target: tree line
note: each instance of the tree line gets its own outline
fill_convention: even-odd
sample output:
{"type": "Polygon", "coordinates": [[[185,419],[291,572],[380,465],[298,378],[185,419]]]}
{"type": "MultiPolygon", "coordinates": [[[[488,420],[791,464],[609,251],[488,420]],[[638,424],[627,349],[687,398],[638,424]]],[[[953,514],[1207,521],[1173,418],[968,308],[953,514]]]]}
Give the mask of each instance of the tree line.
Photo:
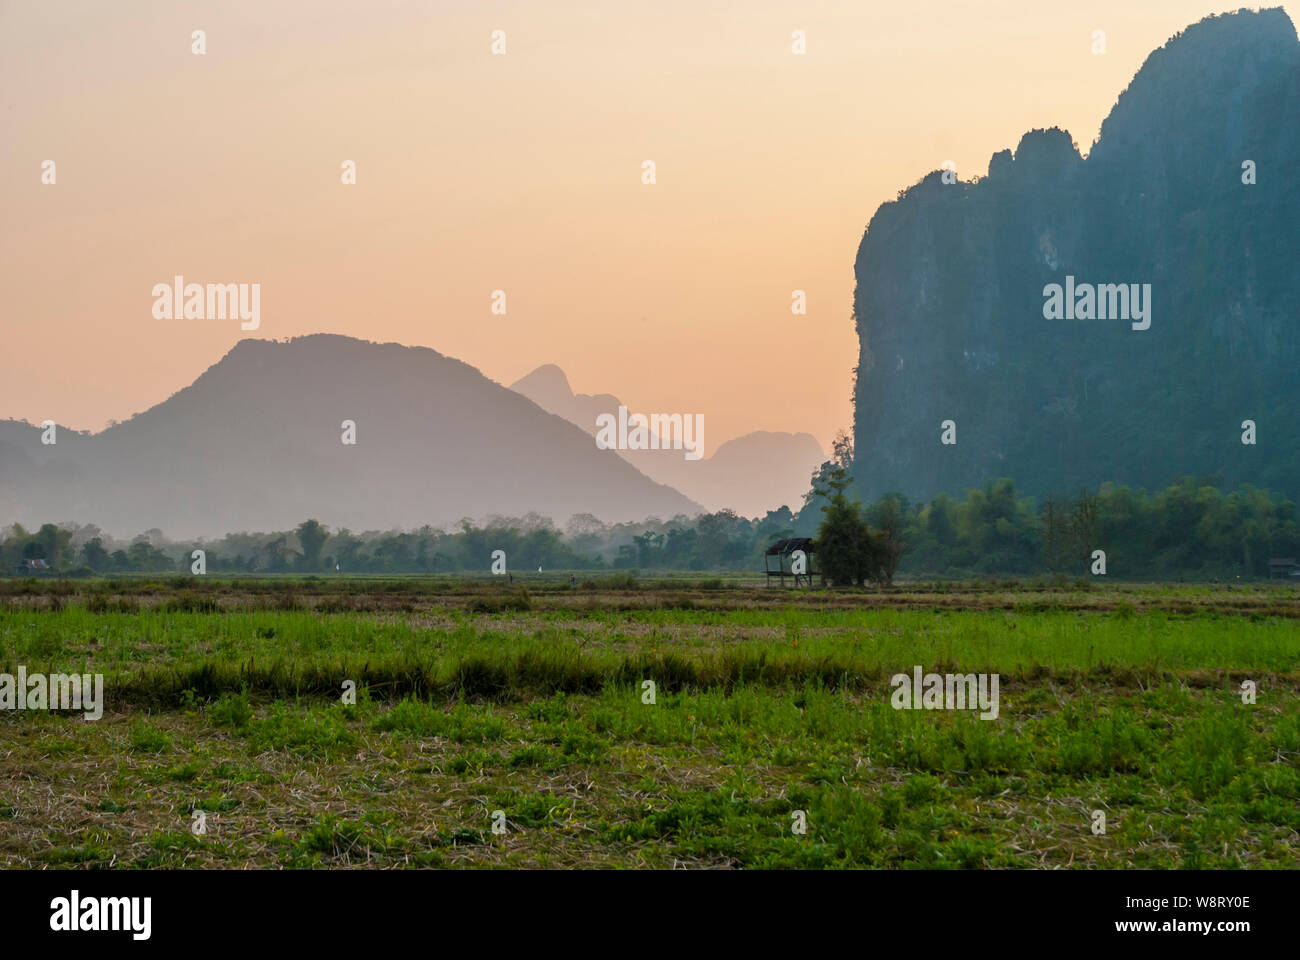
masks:
{"type": "Polygon", "coordinates": [[[494,550],[505,551],[509,570],[764,571],[764,550],[782,537],[815,537],[818,567],[835,583],[889,582],[900,576],[956,578],[985,575],[1087,575],[1093,550],[1105,550],[1109,575],[1122,579],[1267,577],[1270,557],[1300,557],[1300,523],[1294,503],[1275,493],[1245,485],[1229,493],[1191,477],[1155,493],[1113,485],[1035,500],[1018,496],[1011,479],[993,480],[959,499],[943,493],[927,503],[912,504],[902,493],[887,494],[869,505],[853,500],[847,458],[824,464],[798,513],[784,507],[752,520],[725,510],[693,517],[606,525],[592,516],[576,516],[562,529],[544,517],[494,518],[478,525],[466,519],[453,531],[426,526],[412,531],[333,531],[311,518],[284,532],[230,534],[215,540],[171,540],[153,529],[127,541],[116,540],[92,525],[46,523],[33,533],[16,524],[0,535],[0,561],[6,574],[16,573],[28,560],[43,559],[60,574],[189,571],[191,550],[204,549],[208,573],[487,574],[494,550]]]}

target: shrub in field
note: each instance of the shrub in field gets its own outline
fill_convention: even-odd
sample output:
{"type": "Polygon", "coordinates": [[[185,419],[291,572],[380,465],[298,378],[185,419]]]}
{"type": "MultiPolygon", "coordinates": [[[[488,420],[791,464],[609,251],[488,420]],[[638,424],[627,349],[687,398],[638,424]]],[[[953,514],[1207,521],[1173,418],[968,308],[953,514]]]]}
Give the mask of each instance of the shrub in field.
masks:
{"type": "Polygon", "coordinates": [[[290,750],[311,755],[328,756],[354,749],[358,740],[356,733],[349,729],[337,711],[317,708],[304,713],[285,703],[277,703],[272,706],[270,717],[251,722],[248,727],[248,739],[250,747],[259,753],[268,750],[290,750]]]}
{"type": "Polygon", "coordinates": [[[165,612],[219,613],[220,607],[215,597],[205,597],[187,589],[173,597],[161,608],[165,612]]]}
{"type": "Polygon", "coordinates": [[[208,713],[211,720],[216,726],[240,729],[247,727],[252,718],[253,712],[246,695],[241,693],[237,695],[229,694],[222,697],[208,708],[208,713]]]}
{"type": "Polygon", "coordinates": [[[132,597],[110,597],[98,592],[88,597],[85,604],[88,612],[99,614],[110,613],[139,613],[139,603],[132,597]]]}
{"type": "Polygon", "coordinates": [[[638,589],[638,583],[635,576],[631,572],[621,571],[597,578],[589,577],[581,581],[580,588],[587,590],[595,590],[599,589],[610,590],[633,590],[638,589]]]}
{"type": "Polygon", "coordinates": [[[932,801],[939,795],[942,785],[934,777],[924,774],[919,774],[909,777],[903,786],[903,797],[907,804],[914,806],[932,801]]]}
{"type": "Polygon", "coordinates": [[[468,608],[471,612],[482,613],[495,613],[511,611],[528,611],[533,609],[531,598],[526,588],[522,586],[515,590],[504,594],[477,598],[470,603],[468,608]]]}
{"type": "Polygon", "coordinates": [[[131,746],[134,751],[143,753],[156,754],[162,753],[171,747],[171,737],[164,732],[153,727],[141,720],[132,725],[129,735],[131,746]]]}
{"type": "Polygon", "coordinates": [[[63,652],[64,646],[62,638],[55,633],[42,631],[29,641],[27,648],[30,655],[44,659],[53,659],[63,652]]]}
{"type": "Polygon", "coordinates": [[[536,744],[530,744],[514,751],[509,757],[507,763],[509,767],[530,766],[537,766],[545,764],[551,757],[551,750],[545,746],[536,744]]]}
{"type": "Polygon", "coordinates": [[[460,704],[448,713],[430,704],[408,697],[389,710],[379,715],[372,723],[374,729],[391,732],[398,731],[419,736],[442,736],[457,742],[483,742],[503,739],[507,724],[496,715],[460,704]]]}
{"type": "Polygon", "coordinates": [[[326,815],[318,818],[311,828],[304,834],[300,841],[303,847],[310,851],[331,856],[345,855],[361,843],[365,829],[359,824],[342,821],[332,815],[326,815]]]}

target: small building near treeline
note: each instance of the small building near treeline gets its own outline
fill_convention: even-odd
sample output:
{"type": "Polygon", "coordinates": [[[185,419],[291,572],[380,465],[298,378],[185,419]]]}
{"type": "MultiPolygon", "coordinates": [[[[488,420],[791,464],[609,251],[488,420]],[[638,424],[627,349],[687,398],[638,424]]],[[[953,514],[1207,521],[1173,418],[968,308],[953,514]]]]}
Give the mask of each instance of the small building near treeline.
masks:
{"type": "Polygon", "coordinates": [[[786,577],[792,577],[795,586],[811,586],[813,576],[820,576],[820,571],[816,568],[814,542],[811,538],[784,538],[771,545],[765,552],[765,571],[768,584],[774,578],[778,578],[782,587],[786,577]]]}
{"type": "Polygon", "coordinates": [[[1279,579],[1300,578],[1300,563],[1294,558],[1273,558],[1268,561],[1269,579],[1279,579]]]}

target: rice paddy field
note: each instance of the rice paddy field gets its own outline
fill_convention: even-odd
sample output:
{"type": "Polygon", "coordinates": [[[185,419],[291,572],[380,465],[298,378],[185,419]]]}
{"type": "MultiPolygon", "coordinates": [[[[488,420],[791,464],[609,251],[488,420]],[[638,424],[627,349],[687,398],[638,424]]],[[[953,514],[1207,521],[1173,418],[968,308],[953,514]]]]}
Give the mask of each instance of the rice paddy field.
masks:
{"type": "Polygon", "coordinates": [[[105,711],[97,722],[71,712],[0,710],[0,866],[8,868],[473,868],[1294,868],[1300,856],[1300,600],[1293,585],[922,584],[859,592],[781,589],[712,579],[638,583],[629,577],[572,584],[568,577],[520,585],[450,581],[137,579],[74,582],[0,580],[0,673],[102,673],[105,711]],[[897,710],[891,703],[892,675],[925,672],[999,675],[999,717],[982,721],[974,710],[897,710]]]}

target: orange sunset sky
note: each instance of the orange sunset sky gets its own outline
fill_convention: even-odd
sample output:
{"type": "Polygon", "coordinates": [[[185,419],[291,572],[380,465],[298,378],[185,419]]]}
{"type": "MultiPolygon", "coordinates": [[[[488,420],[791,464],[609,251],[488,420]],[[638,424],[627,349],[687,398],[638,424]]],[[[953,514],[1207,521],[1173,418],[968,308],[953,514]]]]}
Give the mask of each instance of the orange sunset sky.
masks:
{"type": "Polygon", "coordinates": [[[191,382],[244,335],[278,339],[323,331],[435,348],[507,385],[544,362],[559,363],[578,392],[615,392],[635,410],[704,413],[708,448],[753,429],[809,431],[827,448],[837,428],[850,425],[851,372],[858,353],[851,312],[854,253],[875,208],[950,159],[963,179],[985,175],[989,158],[1033,127],[1064,126],[1086,153],[1110,107],[1149,53],[1191,22],[1235,7],[1197,0],[861,2],[826,0],[518,2],[272,0],[166,3],[0,2],[0,416],[95,430],[155,404],[191,382]],[[243,334],[237,321],[153,319],[151,287],[180,273],[191,282],[260,282],[262,328],[243,334]],[[791,316],[792,290],[807,291],[808,316],[791,316]],[[506,290],[508,315],[490,314],[492,290],[506,290]],[[340,184],[342,161],[356,161],[357,185],[340,184]],[[492,30],[506,31],[506,55],[490,53],[492,30]],[[791,54],[792,31],[806,31],[807,55],[791,54]],[[56,161],[57,184],[41,184],[42,161],[56,161]],[[657,184],[641,184],[642,160],[656,162],[657,184]],[[206,55],[191,54],[193,30],[206,30],[206,55]],[[1106,54],[1091,53],[1093,30],[1106,31],[1106,54]]]}

